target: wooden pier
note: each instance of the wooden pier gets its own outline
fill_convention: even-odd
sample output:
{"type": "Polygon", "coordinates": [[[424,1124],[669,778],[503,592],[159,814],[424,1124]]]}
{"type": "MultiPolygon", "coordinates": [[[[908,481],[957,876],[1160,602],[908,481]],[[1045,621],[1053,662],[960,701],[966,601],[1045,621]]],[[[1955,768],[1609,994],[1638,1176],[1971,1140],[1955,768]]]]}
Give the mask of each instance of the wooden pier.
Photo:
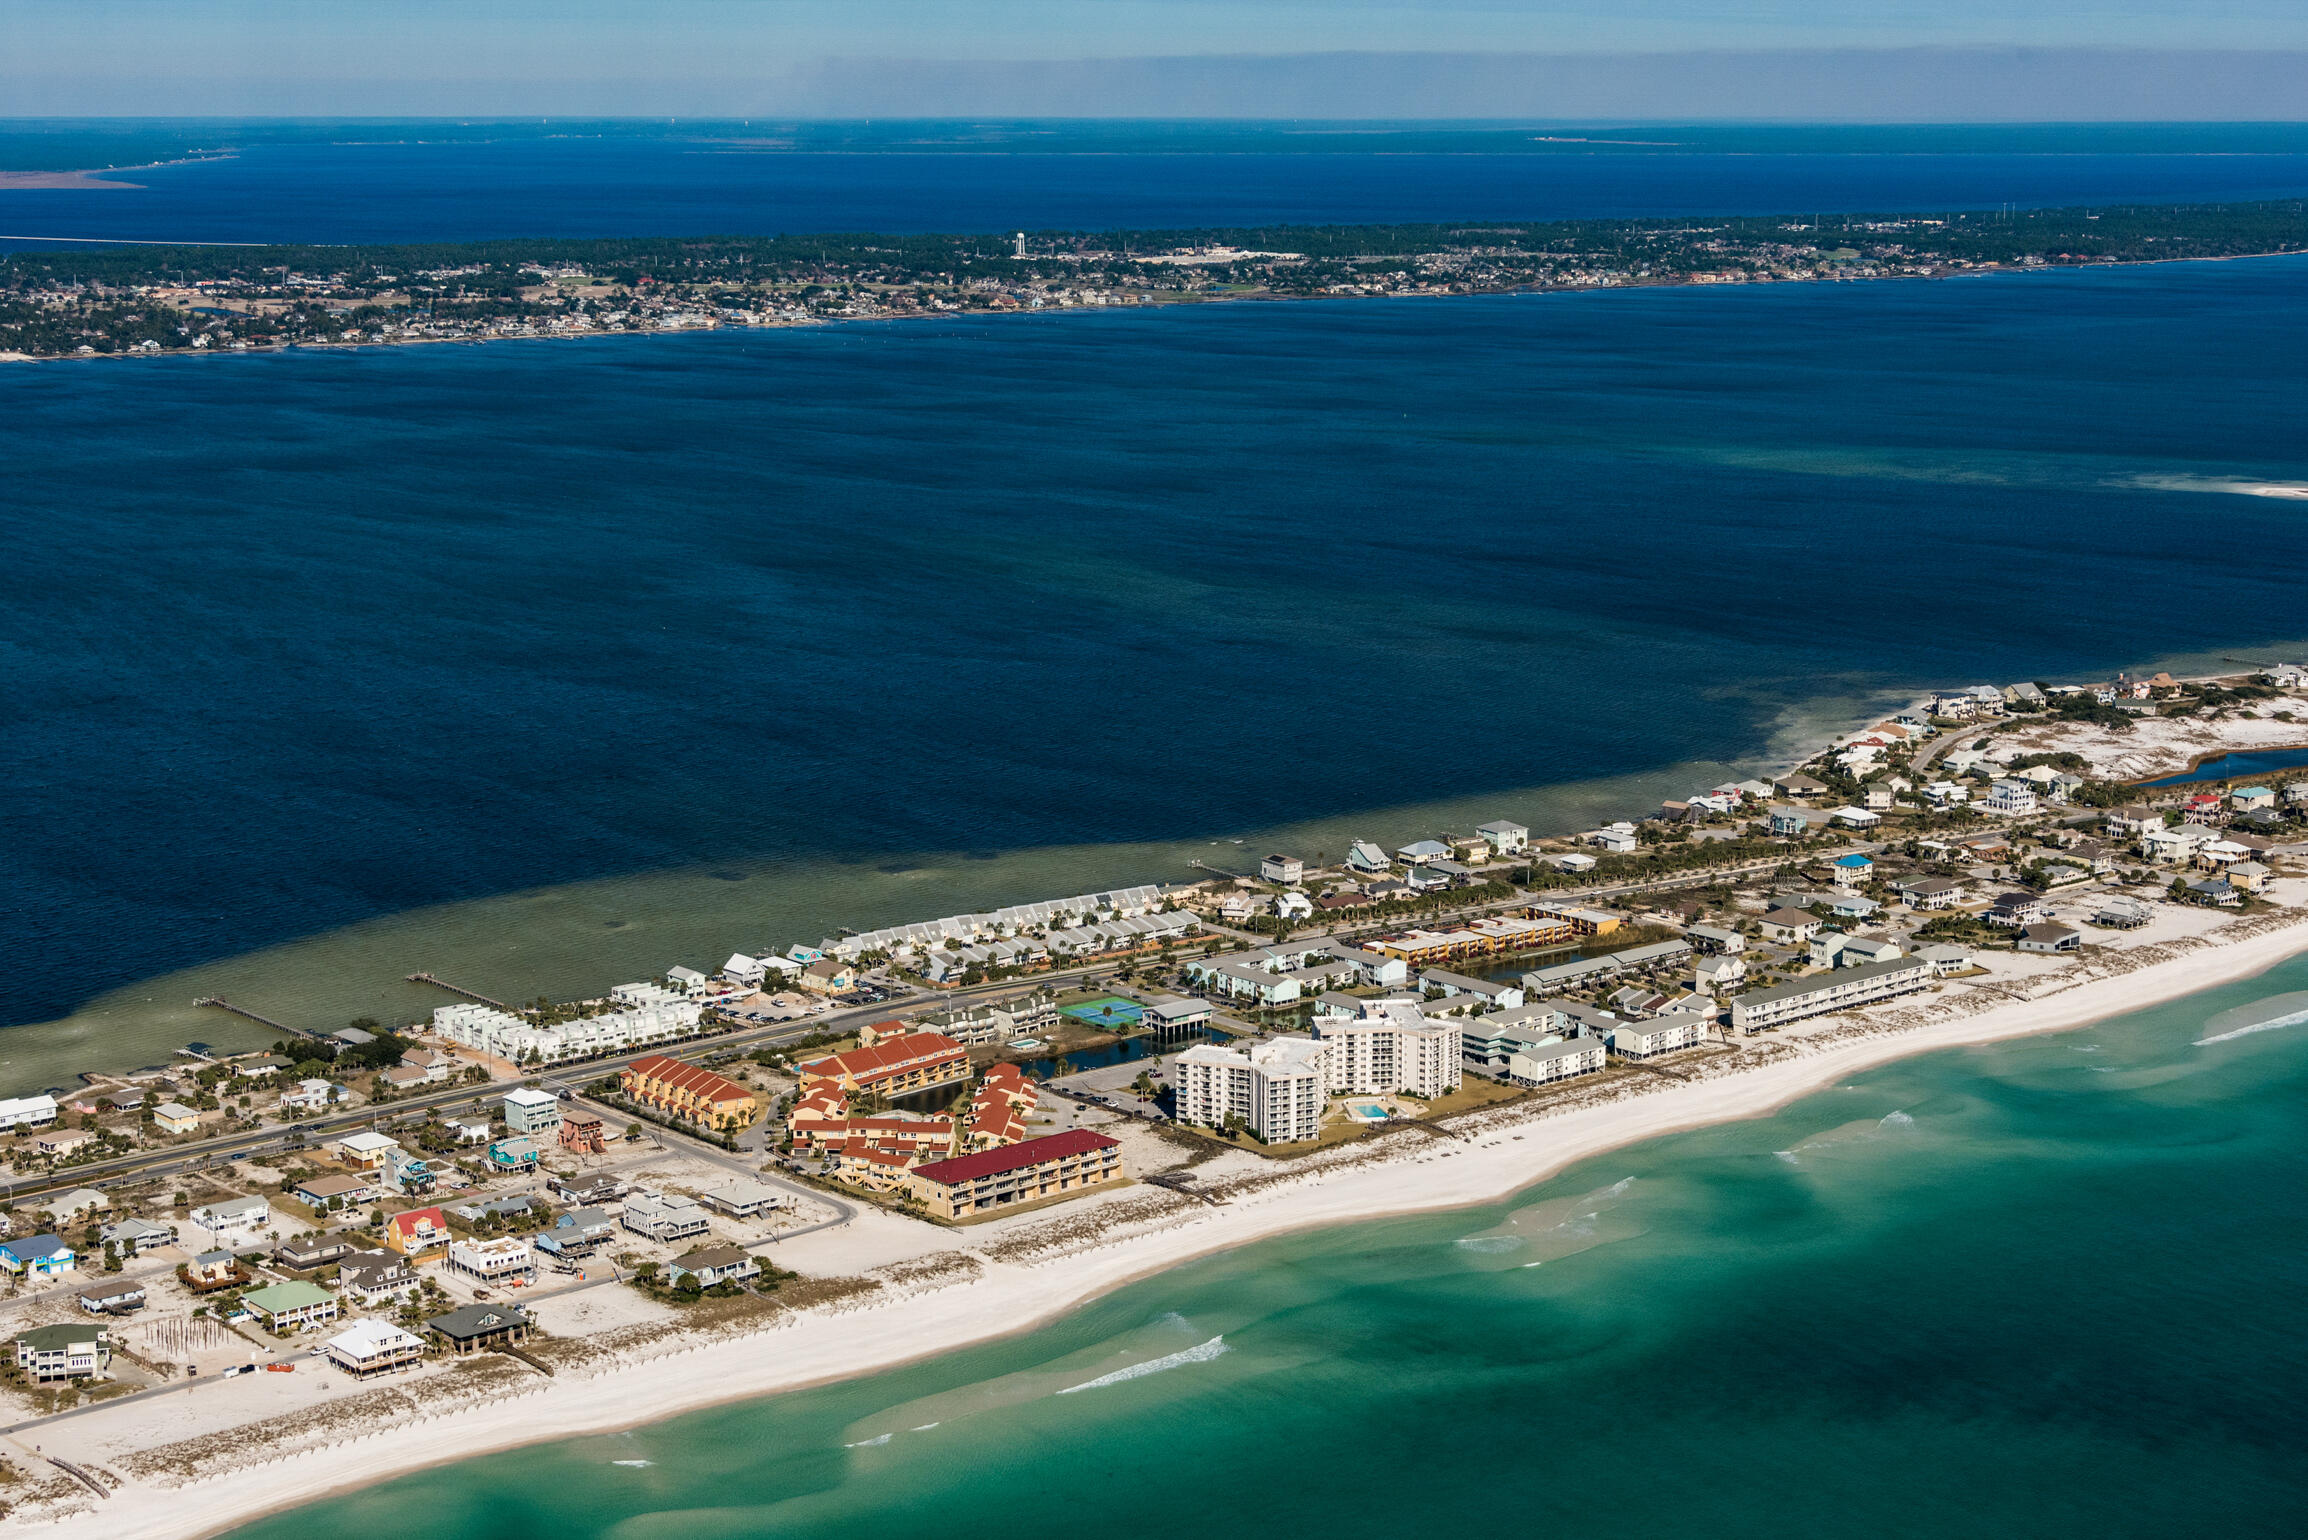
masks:
{"type": "Polygon", "coordinates": [[[1211,1206],[1224,1206],[1223,1201],[1207,1192],[1199,1190],[1192,1185],[1197,1179],[1189,1172],[1163,1172],[1146,1175],[1141,1180],[1150,1185],[1158,1186],[1211,1206]]]}
{"type": "Polygon", "coordinates": [[[509,1014],[514,1014],[514,1008],[502,1002],[444,980],[428,972],[419,972],[406,976],[406,982],[430,985],[472,1001],[486,1005],[509,1014]]]}
{"type": "Polygon", "coordinates": [[[326,1034],[290,1026],[220,998],[203,996],[193,1002],[196,1007],[216,1008],[290,1035],[316,1040],[324,1040],[326,1034]]]}

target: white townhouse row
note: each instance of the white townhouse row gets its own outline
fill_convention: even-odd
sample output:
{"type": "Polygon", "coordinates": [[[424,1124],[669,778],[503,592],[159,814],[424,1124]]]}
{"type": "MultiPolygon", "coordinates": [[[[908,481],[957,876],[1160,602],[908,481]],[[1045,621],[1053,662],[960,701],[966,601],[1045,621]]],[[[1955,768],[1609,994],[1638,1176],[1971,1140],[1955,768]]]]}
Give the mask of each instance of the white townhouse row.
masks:
{"type": "MultiPolygon", "coordinates": [[[[467,1002],[439,1008],[433,1014],[433,1030],[449,1042],[519,1063],[533,1053],[539,1061],[550,1063],[625,1050],[687,1036],[699,1030],[703,1008],[693,1001],[673,999],[553,1025],[539,1025],[487,1006],[467,1002]]],[[[650,986],[619,986],[623,990],[650,986]]]]}
{"type": "Polygon", "coordinates": [[[1044,936],[962,943],[948,943],[926,952],[925,973],[935,982],[974,967],[1030,966],[1069,956],[1090,956],[1166,943],[1187,935],[1193,927],[1193,917],[1181,910],[1101,921],[1077,927],[1053,929],[1044,936]]]}
{"type": "Polygon", "coordinates": [[[990,912],[957,915],[876,930],[825,942],[818,952],[853,959],[870,952],[888,952],[900,955],[950,944],[971,944],[990,939],[1011,939],[1031,933],[1059,931],[1095,923],[1155,914],[1165,908],[1160,886],[1150,884],[1105,892],[1005,907],[990,912]]]}
{"type": "Polygon", "coordinates": [[[52,1095],[42,1095],[24,1098],[0,1100],[0,1131],[46,1126],[55,1122],[58,1115],[58,1105],[52,1095]]]}
{"type": "Polygon", "coordinates": [[[1731,1002],[1733,1027],[1749,1032],[1814,1015],[1859,1007],[1930,987],[1937,974],[1933,962],[1918,958],[1903,957],[1837,971],[1735,996],[1731,1002]]]}

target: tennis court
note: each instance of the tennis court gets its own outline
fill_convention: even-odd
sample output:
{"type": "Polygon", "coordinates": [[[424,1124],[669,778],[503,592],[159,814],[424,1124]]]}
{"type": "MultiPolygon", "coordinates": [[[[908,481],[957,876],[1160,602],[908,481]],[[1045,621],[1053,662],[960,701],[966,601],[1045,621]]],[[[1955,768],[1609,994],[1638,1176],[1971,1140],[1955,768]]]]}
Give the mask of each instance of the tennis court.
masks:
{"type": "Polygon", "coordinates": [[[1088,1025],[1110,1029],[1128,1029],[1138,1026],[1143,1009],[1138,1002],[1118,997],[1104,997],[1061,1007],[1061,1014],[1072,1017],[1088,1025]]]}

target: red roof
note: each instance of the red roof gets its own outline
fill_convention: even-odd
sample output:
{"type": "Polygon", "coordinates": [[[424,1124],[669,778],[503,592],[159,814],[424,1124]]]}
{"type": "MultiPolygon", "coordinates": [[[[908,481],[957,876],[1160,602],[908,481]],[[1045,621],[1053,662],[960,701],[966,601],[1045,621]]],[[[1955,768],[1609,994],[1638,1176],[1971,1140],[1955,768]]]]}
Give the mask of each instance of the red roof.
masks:
{"type": "Polygon", "coordinates": [[[1085,1129],[1072,1129],[1001,1148],[919,1166],[916,1173],[929,1181],[951,1184],[1022,1169],[1068,1157],[1118,1147],[1118,1140],[1085,1129]]]}
{"type": "Polygon", "coordinates": [[[432,1228],[447,1229],[445,1217],[440,1207],[429,1207],[395,1214],[387,1219],[387,1228],[397,1233],[404,1233],[414,1229],[419,1221],[429,1221],[432,1228]]]}
{"type": "Polygon", "coordinates": [[[840,1078],[845,1076],[863,1081],[922,1064],[960,1056],[966,1059],[966,1051],[954,1040],[936,1032],[917,1032],[883,1039],[871,1047],[862,1047],[798,1066],[802,1075],[821,1078],[840,1078]]]}

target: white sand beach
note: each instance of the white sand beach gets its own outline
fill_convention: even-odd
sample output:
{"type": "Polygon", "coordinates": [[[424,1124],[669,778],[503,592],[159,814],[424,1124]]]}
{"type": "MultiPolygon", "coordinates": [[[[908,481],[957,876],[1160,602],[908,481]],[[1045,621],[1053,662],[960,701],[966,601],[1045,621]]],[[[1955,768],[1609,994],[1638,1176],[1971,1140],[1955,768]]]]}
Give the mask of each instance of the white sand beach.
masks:
{"type": "MultiPolygon", "coordinates": [[[[846,1259],[872,1283],[832,1302],[785,1313],[770,1326],[601,1359],[545,1378],[500,1359],[482,1394],[407,1401],[284,1453],[268,1441],[262,1419],[196,1444],[182,1442],[203,1423],[166,1397],[43,1425],[7,1440],[11,1455],[30,1471],[58,1455],[110,1490],[101,1500],[59,1468],[46,1507],[12,1516],[15,1533],[111,1540],[192,1540],[292,1505],[424,1467],[533,1442],[624,1428],[707,1406],[865,1374],[1037,1325],[1102,1293],[1184,1261],[1293,1230],[1491,1202],[1612,1148],[1709,1123],[1764,1114],[1800,1096],[1901,1056],[2076,1027],[2259,973],[2308,947],[2308,882],[2286,881],[2271,896],[2283,907],[2239,920],[2173,910],[2173,923],[2076,961],[1999,975],[1985,988],[1956,984],[1863,1017],[1818,1019],[1808,1033],[1744,1042],[1687,1065],[1688,1083],[1637,1075],[1604,1095],[1504,1105],[1459,1117],[1456,1140],[1407,1129],[1285,1163],[1238,1157],[1202,1168],[1220,1207],[1145,1185],[979,1229],[931,1232],[929,1246],[898,1244],[895,1231],[929,1228],[877,1214],[807,1243],[808,1255],[777,1260],[816,1275],[846,1259]],[[190,1454],[170,1471],[135,1457],[173,1440],[190,1454]]],[[[264,1374],[200,1388],[214,1410],[240,1385],[262,1392],[264,1374]]]]}

